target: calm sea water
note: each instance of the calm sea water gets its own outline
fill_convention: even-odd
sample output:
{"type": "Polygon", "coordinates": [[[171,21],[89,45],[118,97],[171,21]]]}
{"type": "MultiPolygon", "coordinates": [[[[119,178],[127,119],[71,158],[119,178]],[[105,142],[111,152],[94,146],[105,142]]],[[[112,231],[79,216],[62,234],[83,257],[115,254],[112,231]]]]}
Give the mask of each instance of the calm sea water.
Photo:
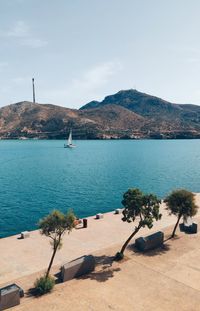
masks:
{"type": "Polygon", "coordinates": [[[38,220],[54,208],[64,211],[71,207],[79,217],[83,217],[96,214],[98,212],[104,212],[113,210],[121,206],[122,193],[131,187],[138,187],[147,192],[152,192],[162,197],[175,188],[185,187],[195,192],[200,192],[200,140],[145,140],[95,141],[76,141],[77,148],[71,149],[63,149],[64,141],[57,140],[53,141],[0,141],[0,237],[11,235],[22,231],[36,228],[38,220]]]}

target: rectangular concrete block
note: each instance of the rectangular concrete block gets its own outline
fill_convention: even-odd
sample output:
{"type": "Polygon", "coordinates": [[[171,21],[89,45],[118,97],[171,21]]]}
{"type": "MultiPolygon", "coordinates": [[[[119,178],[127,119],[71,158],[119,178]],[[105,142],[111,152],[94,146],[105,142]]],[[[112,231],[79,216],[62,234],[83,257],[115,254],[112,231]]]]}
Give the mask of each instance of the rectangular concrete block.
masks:
{"type": "Polygon", "coordinates": [[[105,216],[101,213],[97,213],[99,214],[96,214],[96,219],[101,219],[105,216]]]}
{"type": "Polygon", "coordinates": [[[19,289],[20,298],[23,298],[24,296],[24,290],[16,284],[15,283],[11,285],[14,286],[19,289]]]}
{"type": "Polygon", "coordinates": [[[0,310],[5,310],[9,308],[13,307],[20,304],[20,291],[19,287],[14,284],[7,286],[0,289],[0,310]]]}
{"type": "Polygon", "coordinates": [[[24,239],[30,237],[30,232],[28,231],[23,231],[25,232],[21,232],[21,239],[24,239]]]}
{"type": "Polygon", "coordinates": [[[198,229],[198,225],[195,223],[191,223],[193,224],[188,226],[184,225],[184,230],[186,233],[190,233],[193,234],[197,233],[198,229]]]}
{"type": "Polygon", "coordinates": [[[180,231],[183,232],[193,234],[197,233],[198,229],[198,225],[195,223],[193,221],[192,217],[187,217],[186,221],[185,219],[183,223],[179,224],[180,231]]]}
{"type": "Polygon", "coordinates": [[[119,208],[115,210],[115,214],[121,214],[123,210],[124,209],[119,209],[119,208]]]}
{"type": "Polygon", "coordinates": [[[95,269],[95,260],[94,256],[90,255],[86,256],[83,256],[65,264],[61,267],[61,277],[63,282],[71,280],[71,279],[79,277],[83,275],[87,274],[95,269]]]}
{"type": "Polygon", "coordinates": [[[146,237],[141,237],[136,239],[135,241],[135,245],[140,251],[144,251],[151,250],[155,248],[160,247],[163,245],[164,237],[164,233],[160,231],[159,231],[155,233],[146,237]]]}

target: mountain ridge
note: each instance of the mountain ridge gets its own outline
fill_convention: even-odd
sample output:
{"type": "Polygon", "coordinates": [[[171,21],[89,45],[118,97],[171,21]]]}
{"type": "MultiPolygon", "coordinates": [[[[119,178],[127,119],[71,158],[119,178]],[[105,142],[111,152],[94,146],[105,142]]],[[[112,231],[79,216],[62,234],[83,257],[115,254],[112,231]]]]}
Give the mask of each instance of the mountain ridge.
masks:
{"type": "Polygon", "coordinates": [[[79,109],[72,109],[50,104],[42,104],[23,101],[0,108],[0,138],[37,138],[41,139],[66,138],[70,128],[73,128],[73,133],[75,138],[84,139],[133,138],[200,138],[200,106],[189,104],[177,104],[169,102],[158,97],[131,89],[129,90],[121,90],[115,94],[106,96],[103,101],[92,101],[83,106],[79,109]]]}

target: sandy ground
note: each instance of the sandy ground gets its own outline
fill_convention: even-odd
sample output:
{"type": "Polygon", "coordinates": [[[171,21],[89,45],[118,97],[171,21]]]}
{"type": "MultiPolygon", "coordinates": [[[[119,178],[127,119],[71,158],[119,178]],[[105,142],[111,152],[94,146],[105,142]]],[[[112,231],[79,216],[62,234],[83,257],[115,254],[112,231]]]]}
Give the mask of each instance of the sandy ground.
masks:
{"type": "MultiPolygon", "coordinates": [[[[137,252],[131,247],[126,252],[127,258],[121,263],[112,262],[112,257],[120,247],[122,243],[132,231],[133,226],[122,222],[119,214],[107,213],[102,220],[95,220],[89,217],[89,227],[85,229],[74,230],[69,236],[65,236],[64,247],[57,255],[53,272],[58,272],[60,264],[81,255],[92,253],[96,256],[97,266],[96,270],[88,276],[64,283],[57,284],[53,292],[40,298],[33,298],[28,295],[28,289],[32,286],[35,279],[46,266],[51,254],[48,239],[41,237],[37,231],[31,232],[31,238],[24,240],[18,240],[16,236],[0,240],[1,255],[0,260],[0,284],[15,282],[24,288],[26,292],[25,298],[21,300],[21,305],[12,309],[26,311],[55,310],[59,311],[70,310],[154,310],[200,311],[200,234],[190,235],[179,233],[178,238],[166,242],[164,248],[143,254],[137,252]]],[[[164,228],[166,238],[173,229],[170,225],[175,223],[175,218],[167,215],[162,204],[163,219],[154,226],[152,232],[164,228]]],[[[138,235],[149,234],[148,230],[142,230],[138,235]]],[[[196,198],[200,206],[200,194],[196,198]]]]}

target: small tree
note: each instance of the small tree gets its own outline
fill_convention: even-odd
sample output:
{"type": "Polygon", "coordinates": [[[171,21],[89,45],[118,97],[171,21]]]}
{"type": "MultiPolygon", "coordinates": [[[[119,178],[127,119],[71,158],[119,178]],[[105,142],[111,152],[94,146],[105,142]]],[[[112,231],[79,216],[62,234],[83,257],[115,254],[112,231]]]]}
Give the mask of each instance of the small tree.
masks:
{"type": "Polygon", "coordinates": [[[40,233],[50,238],[51,240],[51,244],[53,249],[53,253],[47,270],[45,276],[46,280],[49,276],[50,270],[52,266],[57,250],[61,248],[62,244],[62,238],[65,233],[66,232],[70,233],[73,228],[74,228],[75,220],[75,216],[73,212],[72,211],[68,211],[66,215],[57,210],[55,210],[47,216],[42,219],[39,223],[40,233]]]}
{"type": "Polygon", "coordinates": [[[187,217],[191,217],[195,215],[197,213],[198,207],[195,203],[195,197],[193,193],[184,189],[179,189],[181,190],[176,190],[172,192],[165,198],[164,202],[165,202],[167,206],[167,210],[169,210],[170,215],[172,214],[176,216],[177,216],[177,221],[173,230],[171,237],[172,239],[175,235],[175,234],[178,224],[182,216],[186,221],[187,217]]]}
{"type": "Polygon", "coordinates": [[[153,226],[154,220],[160,220],[162,215],[159,213],[160,201],[156,195],[150,194],[144,194],[138,189],[130,189],[124,193],[122,203],[124,207],[122,221],[129,222],[127,223],[138,221],[133,232],[122,246],[121,251],[116,254],[116,259],[121,260],[124,256],[124,252],[127,246],[131,240],[139,230],[143,227],[148,227],[150,230],[153,226]]]}

